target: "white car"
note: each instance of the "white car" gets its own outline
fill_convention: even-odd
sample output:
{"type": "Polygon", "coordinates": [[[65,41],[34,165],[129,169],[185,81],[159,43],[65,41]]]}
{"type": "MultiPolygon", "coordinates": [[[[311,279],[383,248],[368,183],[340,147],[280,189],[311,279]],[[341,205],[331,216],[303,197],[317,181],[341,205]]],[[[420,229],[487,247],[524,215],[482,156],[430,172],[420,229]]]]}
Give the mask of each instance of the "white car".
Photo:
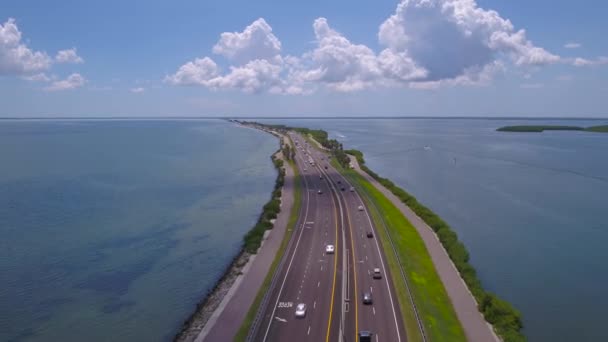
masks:
{"type": "Polygon", "coordinates": [[[363,211],[364,209],[364,207],[360,205],[359,207],[358,205],[358,209],[359,211],[363,211]]]}
{"type": "Polygon", "coordinates": [[[353,188],[352,186],[350,189],[350,192],[354,192],[355,190],[354,186],[353,188]]]}
{"type": "Polygon", "coordinates": [[[332,245],[327,245],[325,250],[326,250],[327,255],[328,254],[333,254],[335,251],[335,247],[332,245]]]}
{"type": "Polygon", "coordinates": [[[296,307],[295,316],[298,318],[304,318],[306,315],[306,304],[302,303],[299,303],[296,307]]]}
{"type": "Polygon", "coordinates": [[[374,268],[373,273],[373,279],[381,279],[382,277],[381,273],[380,268],[374,268]]]}

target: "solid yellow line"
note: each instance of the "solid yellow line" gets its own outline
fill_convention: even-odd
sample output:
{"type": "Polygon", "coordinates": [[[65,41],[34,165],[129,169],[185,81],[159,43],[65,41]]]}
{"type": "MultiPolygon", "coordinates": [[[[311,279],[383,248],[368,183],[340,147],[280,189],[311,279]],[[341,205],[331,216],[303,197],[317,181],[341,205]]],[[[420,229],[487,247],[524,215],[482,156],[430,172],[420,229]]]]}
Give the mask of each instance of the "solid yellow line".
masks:
{"type": "MultiPolygon", "coordinates": [[[[338,216],[337,207],[335,202],[333,196],[331,196],[332,202],[334,208],[335,216],[335,221],[336,231],[335,238],[336,244],[334,252],[334,274],[332,288],[329,317],[328,320],[328,327],[326,337],[326,342],[329,342],[331,324],[332,318],[334,299],[335,288],[337,268],[338,242],[339,244],[338,235],[338,229],[339,231],[338,222],[338,216]]],[[[331,194],[331,188],[330,190],[330,196],[331,194]]]]}
{"type": "Polygon", "coordinates": [[[347,218],[349,225],[349,229],[351,236],[351,251],[353,262],[354,286],[355,292],[354,290],[355,313],[355,337],[354,341],[357,341],[358,336],[358,302],[357,281],[356,264],[354,249],[355,246],[353,238],[352,226],[350,218],[350,214],[348,208],[345,202],[344,206],[346,209],[347,218]]]}

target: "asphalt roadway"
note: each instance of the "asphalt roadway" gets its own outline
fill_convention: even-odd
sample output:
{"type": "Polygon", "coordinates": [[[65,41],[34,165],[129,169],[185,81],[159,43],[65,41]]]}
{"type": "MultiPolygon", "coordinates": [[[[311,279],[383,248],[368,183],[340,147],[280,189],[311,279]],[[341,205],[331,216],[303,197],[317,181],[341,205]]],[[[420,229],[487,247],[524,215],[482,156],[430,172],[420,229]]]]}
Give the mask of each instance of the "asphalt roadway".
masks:
{"type": "Polygon", "coordinates": [[[330,165],[327,154],[308,145],[301,136],[291,133],[292,140],[300,142],[296,152],[296,163],[303,180],[303,203],[293,237],[294,241],[284,255],[284,261],[279,269],[275,286],[270,289],[267,305],[261,307],[261,319],[254,329],[253,341],[287,341],[291,342],[306,341],[358,341],[358,331],[369,331],[373,333],[373,341],[387,341],[394,342],[407,341],[396,295],[381,247],[376,238],[376,229],[361,198],[356,191],[350,191],[351,185],[330,165]],[[295,316],[296,306],[300,303],[306,304],[306,315],[302,319],[295,316]],[[363,304],[363,293],[369,293],[374,301],[370,304],[363,304]],[[376,280],[372,277],[374,268],[380,268],[381,278],[376,280]],[[326,253],[326,245],[333,245],[336,251],[330,255],[326,253]],[[372,232],[372,237],[367,237],[367,232],[372,232]]]}

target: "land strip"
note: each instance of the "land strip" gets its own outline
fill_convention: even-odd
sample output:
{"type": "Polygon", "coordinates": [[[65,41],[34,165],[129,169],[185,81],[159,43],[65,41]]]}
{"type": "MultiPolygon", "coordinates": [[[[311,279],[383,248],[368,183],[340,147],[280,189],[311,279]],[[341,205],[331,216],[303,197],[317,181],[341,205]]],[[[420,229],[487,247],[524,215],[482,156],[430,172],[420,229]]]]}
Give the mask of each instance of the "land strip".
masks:
{"type": "Polygon", "coordinates": [[[538,133],[546,131],[580,131],[600,133],[608,133],[608,125],[601,125],[588,127],[572,126],[548,125],[518,125],[516,126],[506,126],[498,128],[497,131],[502,132],[508,132],[531,133],[538,133]]]}

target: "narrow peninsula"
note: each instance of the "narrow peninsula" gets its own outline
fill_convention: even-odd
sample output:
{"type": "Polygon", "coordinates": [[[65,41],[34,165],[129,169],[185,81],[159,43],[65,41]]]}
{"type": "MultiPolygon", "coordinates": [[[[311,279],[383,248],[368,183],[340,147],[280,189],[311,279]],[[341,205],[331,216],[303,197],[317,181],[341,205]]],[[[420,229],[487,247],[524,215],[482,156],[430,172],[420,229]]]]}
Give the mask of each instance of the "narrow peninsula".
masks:
{"type": "Polygon", "coordinates": [[[513,126],[506,126],[496,129],[496,131],[503,132],[509,132],[532,133],[540,133],[546,131],[580,131],[589,132],[604,133],[608,133],[608,125],[601,125],[588,127],[572,126],[550,125],[517,125],[513,126]]]}

